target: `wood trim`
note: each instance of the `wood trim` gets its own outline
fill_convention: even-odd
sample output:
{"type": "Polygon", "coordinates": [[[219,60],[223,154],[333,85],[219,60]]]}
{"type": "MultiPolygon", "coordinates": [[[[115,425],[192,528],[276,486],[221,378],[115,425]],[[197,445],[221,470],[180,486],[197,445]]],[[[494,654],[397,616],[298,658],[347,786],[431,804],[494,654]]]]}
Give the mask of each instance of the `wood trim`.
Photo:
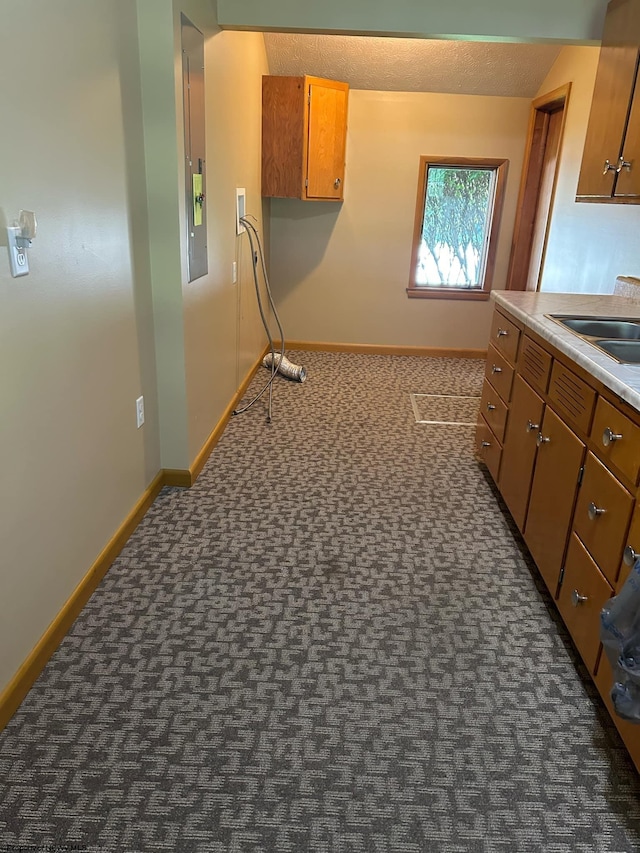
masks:
{"type": "Polygon", "coordinates": [[[421,346],[406,346],[367,344],[292,341],[286,341],[286,349],[308,351],[382,355],[427,357],[438,358],[455,358],[486,359],[487,349],[442,348],[421,346]]]}
{"type": "Polygon", "coordinates": [[[130,513],[80,582],[8,685],[0,695],[0,731],[5,727],[31,688],[35,681],[89,599],[159,493],[163,485],[163,473],[161,470],[147,488],[130,513]]]}
{"type": "Polygon", "coordinates": [[[497,158],[435,157],[421,155],[420,159],[412,244],[409,284],[406,290],[408,297],[413,298],[488,299],[492,286],[506,185],[509,164],[509,160],[497,158]],[[430,166],[464,166],[491,169],[495,171],[496,177],[490,226],[487,240],[485,265],[483,275],[482,286],[474,289],[439,288],[416,285],[414,279],[420,245],[426,195],[428,170],[430,166]]]}
{"type": "Polygon", "coordinates": [[[185,488],[190,488],[193,484],[194,481],[192,477],[191,469],[162,469],[161,473],[163,477],[163,486],[185,488]]]}
{"type": "Polygon", "coordinates": [[[524,160],[520,183],[507,280],[505,290],[524,290],[517,284],[527,277],[531,254],[531,244],[538,202],[538,193],[544,158],[549,121],[549,114],[562,109],[563,113],[558,141],[558,152],[554,177],[549,204],[549,214],[546,225],[540,264],[540,272],[544,268],[550,223],[555,201],[559,168],[571,86],[570,82],[532,101],[524,160]]]}
{"type": "Polygon", "coordinates": [[[554,112],[562,106],[565,106],[568,101],[571,89],[571,81],[547,93],[538,97],[532,101],[532,109],[548,112],[554,112]]]}
{"type": "Polygon", "coordinates": [[[408,287],[406,291],[409,298],[432,299],[449,299],[487,301],[490,299],[490,291],[477,289],[435,288],[437,287],[414,286],[416,287],[408,287]]]}

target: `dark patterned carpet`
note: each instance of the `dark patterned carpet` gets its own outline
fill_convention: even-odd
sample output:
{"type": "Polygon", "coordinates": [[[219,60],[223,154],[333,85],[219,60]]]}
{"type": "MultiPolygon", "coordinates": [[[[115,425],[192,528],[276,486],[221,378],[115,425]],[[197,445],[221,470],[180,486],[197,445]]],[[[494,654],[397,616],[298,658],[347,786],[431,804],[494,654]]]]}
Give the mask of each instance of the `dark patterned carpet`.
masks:
{"type": "Polygon", "coordinates": [[[472,428],[416,425],[409,393],[480,394],[481,362],[292,352],[309,370],[305,385],[277,380],[273,423],[267,426],[263,403],[232,420],[193,490],[164,489],[0,739],[0,851],[28,850],[372,853],[617,852],[640,851],[640,783],[495,492],[472,453],[472,428]]]}

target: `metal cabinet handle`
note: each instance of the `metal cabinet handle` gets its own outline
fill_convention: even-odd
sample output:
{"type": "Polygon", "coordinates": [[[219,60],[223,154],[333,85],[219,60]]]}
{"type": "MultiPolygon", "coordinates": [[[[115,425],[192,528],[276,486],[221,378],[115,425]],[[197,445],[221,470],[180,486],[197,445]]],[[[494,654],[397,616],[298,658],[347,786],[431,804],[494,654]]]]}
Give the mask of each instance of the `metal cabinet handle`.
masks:
{"type": "Polygon", "coordinates": [[[540,426],[539,424],[535,424],[530,420],[527,421],[526,430],[527,432],[531,432],[535,430],[539,430],[540,426]]]}
{"type": "Polygon", "coordinates": [[[616,172],[617,170],[617,165],[613,163],[612,163],[607,159],[604,164],[603,175],[606,175],[609,171],[613,171],[616,172]]]}
{"type": "Polygon", "coordinates": [[[576,607],[583,603],[584,603],[588,600],[588,596],[580,594],[577,589],[574,589],[571,594],[571,598],[573,606],[576,607]]]}
{"type": "Polygon", "coordinates": [[[623,156],[621,156],[618,161],[618,163],[615,171],[619,174],[622,170],[622,169],[626,169],[627,171],[631,171],[632,163],[628,161],[625,161],[623,156]]]}
{"type": "Polygon", "coordinates": [[[604,431],[602,437],[602,442],[605,447],[609,447],[613,442],[623,439],[623,435],[614,433],[608,426],[604,431]]]}
{"type": "Polygon", "coordinates": [[[632,546],[627,545],[624,550],[623,557],[624,563],[628,566],[633,567],[636,561],[640,557],[640,553],[636,552],[632,546]]]}
{"type": "Polygon", "coordinates": [[[492,374],[498,374],[502,373],[502,368],[497,366],[498,365],[493,364],[491,370],[492,374]]]}
{"type": "Polygon", "coordinates": [[[542,436],[544,435],[540,432],[539,432],[536,439],[536,443],[538,447],[541,447],[542,445],[550,442],[550,437],[542,436]]]}
{"type": "Polygon", "coordinates": [[[493,404],[489,402],[488,404],[487,402],[487,411],[490,412],[496,410],[496,406],[493,404]]]}
{"type": "Polygon", "coordinates": [[[491,443],[485,440],[484,439],[481,443],[481,447],[485,448],[486,447],[490,447],[491,445],[491,443]]]}
{"type": "Polygon", "coordinates": [[[341,183],[341,180],[338,176],[334,181],[334,188],[337,189],[340,187],[341,183]]]}
{"type": "Polygon", "coordinates": [[[506,330],[499,328],[496,336],[499,340],[499,338],[504,336],[508,336],[508,330],[506,330]]]}
{"type": "Polygon", "coordinates": [[[602,515],[607,511],[603,508],[599,508],[594,502],[590,502],[587,510],[589,519],[593,521],[597,519],[601,515],[602,515]]]}

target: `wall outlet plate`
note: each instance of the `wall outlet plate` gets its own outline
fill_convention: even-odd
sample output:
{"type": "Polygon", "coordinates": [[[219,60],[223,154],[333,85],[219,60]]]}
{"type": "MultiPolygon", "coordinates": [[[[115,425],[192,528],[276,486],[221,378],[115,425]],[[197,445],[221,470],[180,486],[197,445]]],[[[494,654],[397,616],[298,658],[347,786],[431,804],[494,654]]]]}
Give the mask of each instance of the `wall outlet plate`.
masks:
{"type": "Polygon", "coordinates": [[[141,428],[144,423],[144,398],[145,397],[141,396],[136,399],[136,414],[137,428],[141,428]]]}
{"type": "Polygon", "coordinates": [[[245,228],[239,220],[246,215],[246,192],[245,188],[236,188],[236,234],[239,235],[245,232],[245,228]]]}

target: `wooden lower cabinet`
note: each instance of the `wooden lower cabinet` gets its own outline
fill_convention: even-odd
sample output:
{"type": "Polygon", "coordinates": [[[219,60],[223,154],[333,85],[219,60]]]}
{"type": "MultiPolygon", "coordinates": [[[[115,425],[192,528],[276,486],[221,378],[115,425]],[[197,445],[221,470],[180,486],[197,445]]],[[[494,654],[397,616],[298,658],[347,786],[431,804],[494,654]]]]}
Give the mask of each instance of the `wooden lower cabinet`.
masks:
{"type": "Polygon", "coordinates": [[[485,368],[485,381],[476,436],[476,451],[488,468],[554,600],[579,653],[585,663],[639,772],[640,768],[640,726],[618,718],[609,698],[613,674],[600,642],[600,615],[605,602],[620,589],[640,551],[640,415],[558,353],[553,353],[502,315],[495,317],[485,368]]]}
{"type": "Polygon", "coordinates": [[[520,376],[515,376],[502,455],[503,462],[498,483],[500,492],[520,531],[523,532],[529,500],[529,495],[536,454],[536,439],[541,426],[544,408],[544,402],[520,376]]]}
{"type": "Polygon", "coordinates": [[[579,652],[592,675],[595,673],[600,644],[599,632],[600,628],[600,613],[605,603],[613,594],[613,590],[597,566],[576,534],[571,536],[564,568],[564,576],[558,599],[558,608],[579,652]]]}
{"type": "Polygon", "coordinates": [[[634,503],[634,498],[629,492],[590,451],[586,459],[583,479],[576,507],[573,525],[574,529],[603,573],[612,585],[616,583],[634,503]]]}
{"type": "Polygon", "coordinates": [[[623,719],[617,715],[610,697],[610,691],[613,684],[613,672],[608,659],[603,649],[601,653],[595,678],[595,683],[617,729],[636,767],[640,770],[640,725],[623,719]]]}
{"type": "Polygon", "coordinates": [[[486,465],[494,480],[497,481],[501,462],[502,447],[482,417],[479,417],[476,432],[476,451],[478,456],[486,465]]]}
{"type": "Polygon", "coordinates": [[[528,511],[524,531],[525,541],[540,572],[551,593],[555,597],[576,497],[579,477],[586,446],[553,411],[547,406],[537,441],[538,449],[528,511]]]}

